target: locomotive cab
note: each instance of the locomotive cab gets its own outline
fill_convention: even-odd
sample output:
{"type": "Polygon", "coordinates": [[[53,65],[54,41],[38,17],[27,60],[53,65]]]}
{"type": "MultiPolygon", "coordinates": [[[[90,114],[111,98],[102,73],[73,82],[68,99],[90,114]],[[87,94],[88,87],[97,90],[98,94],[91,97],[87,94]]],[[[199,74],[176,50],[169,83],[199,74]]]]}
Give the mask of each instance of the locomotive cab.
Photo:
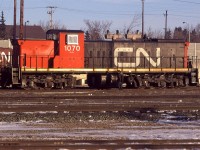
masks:
{"type": "Polygon", "coordinates": [[[14,47],[12,60],[13,64],[12,73],[12,86],[18,86],[24,87],[29,86],[33,87],[37,84],[42,85],[45,87],[48,85],[52,85],[48,87],[53,87],[57,86],[61,87],[63,86],[65,87],[71,84],[73,77],[69,76],[72,72],[68,71],[74,68],[84,68],[84,32],[79,30],[48,30],[47,33],[46,40],[24,39],[20,40],[16,40],[14,47]]]}
{"type": "Polygon", "coordinates": [[[38,69],[49,68],[83,68],[84,66],[84,33],[83,31],[75,30],[50,30],[48,31],[47,32],[47,40],[18,40],[17,42],[18,46],[17,47],[14,51],[14,63],[15,67],[19,66],[21,68],[38,69]],[[19,64],[16,64],[16,63],[18,59],[19,59],[19,64]],[[20,56],[19,58],[17,57],[20,56]]]}
{"type": "Polygon", "coordinates": [[[48,31],[47,37],[52,37],[59,41],[58,47],[55,48],[58,48],[58,53],[55,54],[53,68],[83,68],[84,66],[84,33],[83,31],[75,30],[67,30],[65,31],[60,32],[57,34],[51,34],[51,36],[50,36],[48,31]]]}

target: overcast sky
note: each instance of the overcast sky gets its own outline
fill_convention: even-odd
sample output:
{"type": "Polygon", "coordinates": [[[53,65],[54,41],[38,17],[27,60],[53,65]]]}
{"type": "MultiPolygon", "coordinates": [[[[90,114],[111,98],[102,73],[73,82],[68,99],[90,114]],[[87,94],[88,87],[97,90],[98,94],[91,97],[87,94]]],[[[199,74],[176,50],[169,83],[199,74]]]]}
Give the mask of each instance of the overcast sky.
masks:
{"type": "MultiPolygon", "coordinates": [[[[84,19],[95,20],[107,20],[113,22],[111,28],[114,30],[119,29],[123,29],[123,27],[129,25],[133,19],[135,15],[140,15],[140,19],[139,22],[141,22],[141,12],[142,4],[141,0],[24,0],[25,6],[25,17],[24,21],[29,20],[31,26],[32,25],[37,24],[41,21],[48,21],[50,17],[47,13],[48,9],[47,6],[53,6],[58,8],[54,9],[53,20],[60,23],[65,25],[69,29],[84,29],[84,19]]],[[[165,23],[164,13],[168,10],[168,28],[173,28],[176,26],[180,26],[185,27],[182,22],[188,22],[192,26],[196,26],[200,21],[200,0],[145,0],[145,31],[150,27],[154,30],[158,29],[164,31],[165,23]]],[[[4,11],[5,21],[6,19],[6,24],[13,24],[13,0],[0,0],[0,11],[4,11]]],[[[17,22],[19,23],[19,0],[18,1],[18,15],[17,22]]],[[[134,28],[141,31],[141,25],[140,25],[134,28]]]]}

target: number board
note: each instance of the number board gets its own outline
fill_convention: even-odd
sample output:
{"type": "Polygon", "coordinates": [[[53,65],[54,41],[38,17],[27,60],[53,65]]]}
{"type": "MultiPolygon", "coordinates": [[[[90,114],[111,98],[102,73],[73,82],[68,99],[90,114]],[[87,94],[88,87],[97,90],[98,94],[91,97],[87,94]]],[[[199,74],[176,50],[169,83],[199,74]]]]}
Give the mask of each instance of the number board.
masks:
{"type": "Polygon", "coordinates": [[[71,45],[78,45],[79,43],[78,39],[78,35],[74,34],[68,34],[66,40],[67,38],[66,44],[71,45]]]}

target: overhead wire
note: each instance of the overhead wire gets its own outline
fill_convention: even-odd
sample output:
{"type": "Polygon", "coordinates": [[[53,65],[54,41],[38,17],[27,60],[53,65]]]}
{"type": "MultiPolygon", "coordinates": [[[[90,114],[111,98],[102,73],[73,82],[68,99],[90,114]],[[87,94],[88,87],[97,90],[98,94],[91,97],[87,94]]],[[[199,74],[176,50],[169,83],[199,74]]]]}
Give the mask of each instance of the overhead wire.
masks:
{"type": "MultiPolygon", "coordinates": [[[[69,11],[73,12],[82,13],[87,13],[98,14],[102,15],[100,14],[107,15],[114,15],[127,16],[134,15],[135,13],[128,11],[119,11],[122,13],[119,13],[115,11],[116,12],[112,11],[102,11],[86,10],[78,9],[74,9],[63,7],[57,7],[57,9],[69,11]]],[[[40,7],[25,7],[25,9],[44,9],[48,7],[46,7],[38,6],[40,7]]],[[[156,16],[163,15],[163,13],[145,13],[145,15],[154,15],[156,16]]],[[[191,2],[184,0],[172,0],[175,1],[184,2],[196,4],[200,4],[200,3],[196,2],[191,2]]],[[[186,15],[182,15],[174,14],[170,14],[174,16],[189,17],[186,15]]],[[[6,9],[10,10],[10,7],[6,8],[4,8],[4,10],[6,9]]],[[[136,14],[136,15],[140,15],[138,14],[140,13],[136,14]]],[[[190,15],[191,17],[192,17],[192,15],[190,15]]],[[[193,17],[197,17],[195,16],[193,16],[193,17]]],[[[1,2],[3,2],[2,0],[1,2]]],[[[1,4],[0,6],[2,6],[1,4]]],[[[193,14],[192,12],[191,14],[193,14]]],[[[188,15],[188,12],[187,13],[188,15]]]]}
{"type": "MultiPolygon", "coordinates": [[[[56,9],[64,10],[65,11],[69,11],[77,13],[89,13],[101,15],[107,15],[118,16],[116,15],[123,16],[128,16],[137,15],[141,15],[141,13],[136,13],[129,11],[120,11],[120,13],[115,11],[101,11],[91,10],[75,9],[64,7],[56,7],[56,9]]],[[[168,14],[172,16],[183,17],[198,17],[200,16],[194,15],[188,15],[176,14],[170,13],[168,14]]],[[[147,16],[163,16],[163,13],[150,13],[153,11],[146,11],[148,12],[144,14],[147,16]]],[[[44,9],[48,8],[43,6],[40,6],[36,7],[25,7],[25,9],[44,9]]],[[[200,3],[196,2],[191,2],[184,0],[172,0],[175,1],[187,3],[200,4],[200,3]]],[[[6,9],[10,10],[10,7],[6,7],[8,8],[4,8],[4,10],[6,9]]],[[[1,1],[2,4],[5,1],[1,1]]],[[[185,14],[187,13],[182,12],[185,14]]],[[[189,14],[188,11],[187,14],[189,14]]],[[[176,11],[179,12],[181,11],[176,11]]],[[[192,14],[194,13],[189,13],[192,14]]],[[[1,4],[0,6],[2,6],[1,4]]]]}
{"type": "MultiPolygon", "coordinates": [[[[142,15],[139,13],[135,13],[128,11],[122,11],[125,13],[119,13],[112,11],[99,11],[89,10],[75,9],[63,7],[56,7],[56,9],[58,9],[72,12],[81,13],[88,13],[97,14],[102,15],[100,14],[107,15],[118,15],[123,16],[138,15],[142,15]]],[[[199,17],[196,15],[186,15],[172,14],[168,14],[172,16],[188,17],[199,17]]],[[[162,16],[164,14],[162,13],[145,13],[145,15],[154,16],[160,16],[158,15],[162,16]]],[[[28,8],[24,8],[27,9],[43,9],[48,7],[26,7],[28,8]]],[[[193,14],[192,12],[191,14],[193,14]]]]}
{"type": "MultiPolygon", "coordinates": [[[[127,13],[116,13],[114,12],[100,11],[84,10],[76,9],[72,9],[68,8],[56,7],[59,9],[63,10],[76,12],[87,13],[99,14],[110,15],[119,15],[123,16],[136,15],[142,15],[139,13],[135,13],[131,12],[127,13]]],[[[172,16],[187,17],[200,17],[197,15],[186,15],[174,14],[170,13],[168,14],[172,16]]],[[[163,16],[163,13],[145,13],[146,16],[163,16]]],[[[192,12],[191,14],[193,14],[192,12]]]]}
{"type": "Polygon", "coordinates": [[[200,4],[200,2],[194,2],[183,0],[172,0],[174,1],[186,3],[195,4],[200,4]]]}
{"type": "MultiPolygon", "coordinates": [[[[113,15],[118,16],[116,15],[123,16],[137,15],[141,15],[140,13],[136,13],[128,11],[122,11],[125,13],[119,13],[112,11],[99,11],[89,10],[75,9],[60,7],[56,7],[56,9],[58,9],[68,11],[79,13],[89,13],[103,15],[110,15],[115,16],[113,15]]],[[[168,14],[172,16],[187,17],[200,17],[196,15],[185,15],[174,14],[170,13],[172,14],[168,14]]],[[[146,16],[161,16],[164,14],[162,13],[145,13],[146,16]]],[[[27,7],[24,9],[45,9],[48,7],[27,7]]],[[[4,8],[4,10],[10,10],[10,7],[6,7],[8,8],[4,8]]],[[[173,1],[177,1],[179,0],[175,0],[173,1]]],[[[180,11],[175,11],[178,12],[180,11]]],[[[194,13],[189,13],[192,14],[194,13]]],[[[150,10],[149,12],[151,12],[150,10]]],[[[186,13],[188,14],[188,12],[186,13]]]]}

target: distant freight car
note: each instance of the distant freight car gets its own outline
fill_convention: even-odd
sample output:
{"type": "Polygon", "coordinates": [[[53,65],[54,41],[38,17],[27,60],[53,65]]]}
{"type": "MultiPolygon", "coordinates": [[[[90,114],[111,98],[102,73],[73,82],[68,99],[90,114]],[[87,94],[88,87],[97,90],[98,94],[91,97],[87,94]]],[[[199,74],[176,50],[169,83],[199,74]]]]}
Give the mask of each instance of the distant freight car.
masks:
{"type": "Polygon", "coordinates": [[[12,56],[11,58],[12,54],[12,49],[8,48],[4,48],[0,47],[0,65],[1,67],[6,66],[11,66],[11,60],[12,56]]]}
{"type": "Polygon", "coordinates": [[[0,87],[4,87],[9,86],[12,84],[11,68],[12,66],[12,51],[14,51],[10,48],[4,48],[0,47],[0,87]]]}

